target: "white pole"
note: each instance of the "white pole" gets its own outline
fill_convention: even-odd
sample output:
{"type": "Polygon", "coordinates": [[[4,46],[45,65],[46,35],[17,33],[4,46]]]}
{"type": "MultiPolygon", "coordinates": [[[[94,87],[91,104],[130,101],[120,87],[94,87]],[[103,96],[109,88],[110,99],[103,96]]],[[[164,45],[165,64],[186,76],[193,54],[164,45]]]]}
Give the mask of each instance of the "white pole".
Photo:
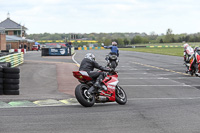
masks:
{"type": "Polygon", "coordinates": [[[22,24],[21,26],[21,38],[22,36],[22,24]]]}

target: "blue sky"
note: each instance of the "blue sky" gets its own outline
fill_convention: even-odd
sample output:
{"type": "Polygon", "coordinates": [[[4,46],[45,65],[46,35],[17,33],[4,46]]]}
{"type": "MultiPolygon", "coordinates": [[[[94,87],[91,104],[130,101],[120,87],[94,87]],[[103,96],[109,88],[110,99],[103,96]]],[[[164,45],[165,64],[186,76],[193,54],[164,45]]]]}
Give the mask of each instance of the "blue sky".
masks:
{"type": "Polygon", "coordinates": [[[0,21],[6,20],[8,11],[10,14],[10,18],[16,22],[26,26],[28,29],[27,34],[42,33],[46,32],[51,33],[89,33],[93,32],[98,33],[103,32],[107,33],[112,32],[137,32],[141,33],[144,32],[148,34],[152,32],[159,34],[163,33],[165,34],[168,28],[172,29],[174,34],[187,33],[195,33],[200,32],[200,19],[199,15],[200,11],[200,0],[10,0],[8,1],[4,0],[0,0],[0,21]]]}

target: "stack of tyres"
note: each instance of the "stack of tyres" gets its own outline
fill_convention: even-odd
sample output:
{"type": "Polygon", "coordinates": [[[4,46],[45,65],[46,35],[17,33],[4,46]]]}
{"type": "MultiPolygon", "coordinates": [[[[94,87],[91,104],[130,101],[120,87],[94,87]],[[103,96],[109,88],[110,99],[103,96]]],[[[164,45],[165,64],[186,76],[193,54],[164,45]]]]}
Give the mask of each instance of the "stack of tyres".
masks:
{"type": "Polygon", "coordinates": [[[0,95],[3,95],[3,69],[4,68],[0,67],[0,95]]]}
{"type": "Polygon", "coordinates": [[[19,81],[20,77],[20,69],[18,68],[5,67],[4,69],[3,67],[3,78],[4,76],[3,85],[3,94],[8,95],[19,95],[19,87],[20,79],[19,81]]]}

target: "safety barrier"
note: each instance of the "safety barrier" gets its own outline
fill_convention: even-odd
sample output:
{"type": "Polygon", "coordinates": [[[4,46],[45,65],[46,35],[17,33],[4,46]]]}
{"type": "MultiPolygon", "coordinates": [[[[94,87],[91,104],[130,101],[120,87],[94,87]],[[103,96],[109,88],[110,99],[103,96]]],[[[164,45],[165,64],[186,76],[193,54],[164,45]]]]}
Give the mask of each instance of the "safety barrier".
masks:
{"type": "Polygon", "coordinates": [[[24,56],[23,52],[18,53],[11,54],[4,56],[0,57],[0,62],[10,62],[11,63],[11,67],[15,67],[23,63],[24,61],[24,56]]]}
{"type": "Polygon", "coordinates": [[[96,50],[100,49],[104,49],[104,47],[78,47],[78,50],[87,50],[96,49],[96,50]]]}
{"type": "Polygon", "coordinates": [[[147,46],[145,47],[152,48],[164,48],[177,47],[184,47],[180,45],[159,45],[157,46],[147,46]]]}
{"type": "Polygon", "coordinates": [[[26,53],[26,49],[11,49],[10,48],[9,53],[16,52],[21,53],[22,51],[24,55],[26,53]]]}

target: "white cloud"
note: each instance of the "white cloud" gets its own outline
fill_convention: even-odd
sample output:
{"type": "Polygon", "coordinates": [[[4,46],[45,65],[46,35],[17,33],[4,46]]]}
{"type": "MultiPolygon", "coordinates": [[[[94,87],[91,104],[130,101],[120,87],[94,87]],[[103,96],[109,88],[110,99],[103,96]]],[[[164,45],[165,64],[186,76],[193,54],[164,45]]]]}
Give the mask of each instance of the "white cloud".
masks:
{"type": "Polygon", "coordinates": [[[154,30],[157,33],[165,33],[168,28],[172,28],[174,33],[192,33],[199,32],[199,23],[200,19],[198,16],[200,9],[200,2],[197,0],[129,0],[73,0],[75,1],[69,0],[11,0],[8,3],[4,0],[0,0],[0,10],[1,8],[0,17],[0,21],[6,19],[6,15],[9,10],[11,17],[13,21],[24,23],[29,30],[28,33],[42,33],[46,32],[55,33],[55,32],[60,33],[77,32],[81,33],[98,32],[144,32],[149,33],[154,30]]]}

